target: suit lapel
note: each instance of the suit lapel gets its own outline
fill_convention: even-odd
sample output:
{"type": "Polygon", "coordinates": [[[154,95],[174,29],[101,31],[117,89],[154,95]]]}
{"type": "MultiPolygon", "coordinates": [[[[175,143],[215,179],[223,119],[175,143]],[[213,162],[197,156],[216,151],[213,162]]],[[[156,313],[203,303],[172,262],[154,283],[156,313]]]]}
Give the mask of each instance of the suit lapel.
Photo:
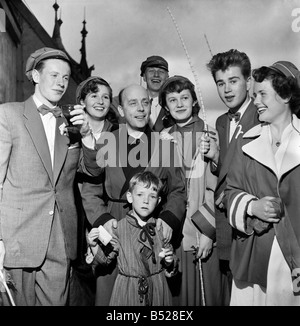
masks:
{"type": "Polygon", "coordinates": [[[165,115],[165,109],[161,108],[158,116],[153,127],[153,130],[156,131],[160,132],[164,127],[163,123],[163,119],[165,115]]]}
{"type": "Polygon", "coordinates": [[[223,162],[219,177],[219,180],[222,180],[226,176],[231,165],[231,161],[234,153],[237,140],[238,137],[243,134],[255,125],[259,124],[259,120],[258,120],[256,108],[251,99],[251,101],[243,115],[234,133],[230,143],[228,146],[229,128],[229,120],[225,118],[224,127],[226,133],[228,150],[227,150],[224,162],[223,162]]]}
{"type": "Polygon", "coordinates": [[[53,176],[54,184],[55,184],[59,175],[66,157],[67,151],[68,149],[69,139],[70,138],[65,135],[61,134],[59,127],[60,126],[65,122],[65,118],[63,117],[58,117],[56,120],[55,142],[54,158],[53,171],[53,176]]]}
{"type": "Polygon", "coordinates": [[[24,104],[24,123],[29,133],[33,143],[38,153],[50,179],[53,185],[53,177],[52,166],[49,148],[43,124],[32,97],[30,97],[24,104]]]}

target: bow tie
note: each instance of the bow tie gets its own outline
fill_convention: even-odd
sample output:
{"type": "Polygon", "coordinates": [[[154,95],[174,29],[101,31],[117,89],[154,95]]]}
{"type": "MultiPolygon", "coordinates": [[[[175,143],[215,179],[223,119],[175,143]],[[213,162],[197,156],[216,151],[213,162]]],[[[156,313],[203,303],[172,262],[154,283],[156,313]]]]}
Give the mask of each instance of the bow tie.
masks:
{"type": "Polygon", "coordinates": [[[43,115],[44,115],[50,112],[51,114],[52,112],[53,116],[57,118],[58,117],[62,116],[62,112],[60,108],[58,106],[54,108],[50,108],[44,104],[43,104],[37,108],[38,111],[43,115]]]}
{"type": "Polygon", "coordinates": [[[241,119],[240,118],[241,113],[239,112],[233,113],[229,111],[228,112],[228,116],[231,122],[234,118],[235,122],[237,122],[241,119]]]}

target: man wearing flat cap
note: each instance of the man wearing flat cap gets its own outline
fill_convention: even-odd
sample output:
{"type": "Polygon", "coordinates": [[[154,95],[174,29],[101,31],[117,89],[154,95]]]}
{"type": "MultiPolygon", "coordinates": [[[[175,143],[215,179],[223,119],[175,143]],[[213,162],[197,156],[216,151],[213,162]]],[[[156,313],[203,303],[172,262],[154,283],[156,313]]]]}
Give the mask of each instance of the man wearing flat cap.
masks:
{"type": "MultiPolygon", "coordinates": [[[[96,152],[93,148],[93,139],[82,106],[76,106],[72,114],[71,122],[78,127],[82,141],[74,140],[67,133],[65,127],[67,122],[57,105],[67,89],[71,72],[69,57],[60,50],[44,47],[31,54],[27,61],[25,74],[34,86],[34,94],[24,102],[7,103],[0,106],[0,264],[0,270],[12,277],[17,291],[12,291],[13,300],[17,306],[66,305],[69,285],[70,261],[76,258],[77,250],[77,219],[73,189],[75,174],[79,167],[79,159],[81,150],[84,158],[88,157],[90,162],[95,161],[96,152]]],[[[7,293],[2,293],[4,306],[11,304],[7,293]]],[[[80,170],[85,171],[83,163],[80,170]]]]}
{"type": "Polygon", "coordinates": [[[165,109],[161,108],[158,99],[159,92],[164,82],[169,76],[168,62],[162,57],[157,55],[149,56],[144,62],[142,62],[140,70],[141,70],[140,76],[141,76],[146,84],[146,87],[150,98],[151,106],[151,110],[149,122],[150,127],[155,131],[160,132],[164,128],[163,121],[165,114],[165,109]]]}

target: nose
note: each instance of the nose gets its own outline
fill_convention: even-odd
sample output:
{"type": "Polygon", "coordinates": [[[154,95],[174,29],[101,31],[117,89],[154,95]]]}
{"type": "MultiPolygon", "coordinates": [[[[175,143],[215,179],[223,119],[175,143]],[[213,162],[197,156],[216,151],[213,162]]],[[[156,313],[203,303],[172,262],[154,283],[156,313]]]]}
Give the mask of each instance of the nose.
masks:
{"type": "Polygon", "coordinates": [[[150,202],[149,201],[149,200],[148,196],[144,196],[143,198],[143,202],[146,203],[150,202]]]}
{"type": "Polygon", "coordinates": [[[259,95],[255,96],[254,97],[254,105],[257,106],[261,103],[260,98],[259,100],[259,95]]]}
{"type": "Polygon", "coordinates": [[[138,103],[137,109],[138,111],[142,111],[143,112],[145,110],[144,105],[143,103],[138,103]]]}
{"type": "Polygon", "coordinates": [[[183,105],[182,101],[181,100],[180,98],[177,103],[177,107],[182,107],[183,105]]]}
{"type": "Polygon", "coordinates": [[[155,70],[154,71],[154,75],[155,77],[159,77],[159,71],[155,70]]]}
{"type": "Polygon", "coordinates": [[[57,85],[61,86],[62,87],[66,86],[64,84],[64,80],[62,76],[58,76],[56,81],[57,85]]]}
{"type": "Polygon", "coordinates": [[[99,104],[103,104],[104,102],[103,103],[103,98],[102,97],[97,95],[96,100],[99,104]]]}
{"type": "Polygon", "coordinates": [[[230,83],[226,83],[225,86],[225,93],[227,93],[231,91],[231,87],[230,83]]]}

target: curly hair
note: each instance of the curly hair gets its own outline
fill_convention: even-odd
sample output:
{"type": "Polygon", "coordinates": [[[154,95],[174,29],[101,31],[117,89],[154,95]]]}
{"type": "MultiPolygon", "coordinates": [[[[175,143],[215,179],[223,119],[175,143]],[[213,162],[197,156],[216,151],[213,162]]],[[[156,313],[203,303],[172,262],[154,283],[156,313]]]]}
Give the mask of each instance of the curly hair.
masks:
{"type": "Polygon", "coordinates": [[[249,78],[251,74],[251,65],[249,57],[243,52],[241,52],[235,49],[231,49],[231,50],[214,55],[208,64],[206,65],[208,69],[211,73],[215,81],[216,72],[220,70],[223,72],[227,70],[230,66],[237,66],[241,68],[242,75],[243,75],[245,79],[249,78]]]}

